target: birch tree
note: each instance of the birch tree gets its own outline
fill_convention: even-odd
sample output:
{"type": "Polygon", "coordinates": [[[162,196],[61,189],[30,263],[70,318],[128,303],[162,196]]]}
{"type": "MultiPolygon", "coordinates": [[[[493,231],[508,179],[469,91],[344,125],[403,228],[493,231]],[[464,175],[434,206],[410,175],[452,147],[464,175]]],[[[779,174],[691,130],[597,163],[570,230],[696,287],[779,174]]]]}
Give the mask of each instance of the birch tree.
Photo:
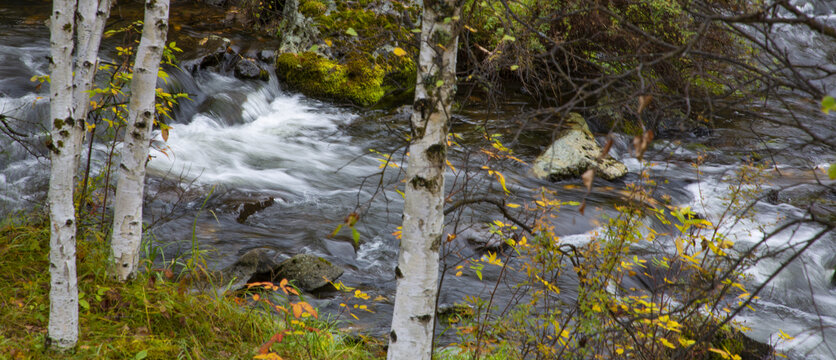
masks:
{"type": "Polygon", "coordinates": [[[86,121],[89,97],[101,36],[110,8],[110,1],[82,0],[77,5],[75,0],[54,0],[50,22],[50,121],[52,125],[48,145],[50,152],[51,166],[48,199],[50,218],[50,312],[48,330],[49,343],[62,350],[74,347],[78,339],[78,294],[76,274],[76,222],[73,198],[75,178],[86,121]],[[78,43],[78,48],[74,41],[75,29],[78,43]],[[77,53],[73,59],[73,50],[77,53]]]}
{"type": "Polygon", "coordinates": [[[395,270],[397,286],[393,317],[387,359],[431,359],[438,277],[439,250],[442,240],[444,216],[444,165],[446,161],[446,138],[456,81],[455,77],[456,59],[461,2],[457,0],[424,0],[421,39],[413,113],[411,117],[412,133],[406,176],[407,182],[405,194],[404,215],[398,265],[395,270]]]}
{"type": "Polygon", "coordinates": [[[169,0],[146,0],[143,30],[136,58],[132,78],[128,120],[122,152],[114,208],[114,218],[112,242],[112,253],[113,257],[112,274],[122,282],[134,276],[136,270],[142,234],[142,210],[146,169],[149,153],[150,138],[153,127],[155,111],[156,85],[159,67],[165,43],[168,26],[169,0]]]}

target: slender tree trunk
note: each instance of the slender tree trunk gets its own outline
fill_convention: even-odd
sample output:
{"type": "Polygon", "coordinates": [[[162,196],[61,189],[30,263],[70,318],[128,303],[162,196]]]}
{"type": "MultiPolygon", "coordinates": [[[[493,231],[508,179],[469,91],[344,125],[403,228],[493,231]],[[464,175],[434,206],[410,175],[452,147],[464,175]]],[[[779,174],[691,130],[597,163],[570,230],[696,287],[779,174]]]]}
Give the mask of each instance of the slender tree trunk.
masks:
{"type": "Polygon", "coordinates": [[[431,360],[438,276],[439,249],[443,233],[444,167],[446,160],[446,138],[456,80],[455,76],[457,41],[461,3],[455,0],[425,0],[423,10],[421,44],[415,98],[411,120],[412,126],[412,142],[409,149],[403,223],[398,266],[395,270],[398,283],[387,359],[391,360],[410,359],[431,360]]]}
{"type": "Polygon", "coordinates": [[[76,0],[54,0],[50,24],[50,43],[51,51],[50,74],[50,99],[51,139],[48,145],[51,159],[50,184],[48,194],[50,213],[50,312],[48,334],[51,345],[63,350],[76,346],[78,336],[78,294],[76,272],[76,222],[74,202],[75,178],[81,151],[81,144],[85,130],[85,121],[89,105],[89,94],[96,69],[96,60],[104,25],[109,13],[111,0],[81,0],[76,8],[76,0]],[[78,29],[77,40],[79,45],[75,48],[74,33],[78,29]],[[76,55],[74,65],[72,56],[75,49],[76,55]]]}
{"type": "Polygon", "coordinates": [[[124,281],[135,275],[142,234],[142,211],[145,175],[149,152],[150,139],[154,120],[157,74],[167,34],[169,5],[169,0],[146,0],[145,17],[142,36],[136,58],[131,85],[131,94],[130,107],[119,172],[115,202],[113,235],[112,239],[113,265],[112,272],[119,280],[124,281]]]}
{"type": "Polygon", "coordinates": [[[51,139],[49,145],[51,162],[50,181],[48,193],[48,200],[50,212],[50,312],[48,330],[48,338],[52,345],[60,349],[67,349],[75,346],[78,339],[78,294],[76,274],[76,222],[73,199],[74,181],[74,149],[73,142],[78,126],[73,116],[73,40],[75,5],[75,0],[54,0],[52,14],[50,20],[50,45],[51,49],[50,76],[50,99],[51,139]]]}
{"type": "Polygon", "coordinates": [[[106,22],[109,16],[112,0],[83,0],[78,3],[76,23],[77,40],[74,85],[73,93],[74,113],[80,122],[73,140],[75,158],[74,167],[78,169],[86,131],[86,121],[91,99],[89,92],[93,86],[93,82],[98,66],[98,51],[106,22]]]}

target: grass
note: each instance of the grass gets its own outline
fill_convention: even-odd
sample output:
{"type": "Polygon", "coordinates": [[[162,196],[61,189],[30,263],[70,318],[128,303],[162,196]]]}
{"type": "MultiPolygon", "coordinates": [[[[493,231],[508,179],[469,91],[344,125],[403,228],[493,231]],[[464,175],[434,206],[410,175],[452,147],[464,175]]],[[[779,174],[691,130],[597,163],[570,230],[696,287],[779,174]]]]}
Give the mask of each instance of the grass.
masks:
{"type": "MultiPolygon", "coordinates": [[[[48,229],[44,216],[31,220],[7,219],[0,221],[0,359],[51,359],[59,357],[74,359],[251,359],[258,354],[258,349],[275,334],[295,327],[285,316],[258,306],[249,306],[247,300],[232,295],[218,296],[194,291],[189,284],[189,276],[175,276],[173,272],[162,269],[145,270],[132,281],[123,284],[112,280],[107,274],[109,248],[102,234],[88,231],[80,233],[78,245],[78,278],[80,297],[80,335],[78,346],[71,352],[59,356],[44,347],[49,314],[48,229]]],[[[317,328],[317,332],[297,330],[269,349],[285,359],[368,359],[378,357],[367,344],[354,342],[331,323],[304,317],[304,327],[317,328]]]]}

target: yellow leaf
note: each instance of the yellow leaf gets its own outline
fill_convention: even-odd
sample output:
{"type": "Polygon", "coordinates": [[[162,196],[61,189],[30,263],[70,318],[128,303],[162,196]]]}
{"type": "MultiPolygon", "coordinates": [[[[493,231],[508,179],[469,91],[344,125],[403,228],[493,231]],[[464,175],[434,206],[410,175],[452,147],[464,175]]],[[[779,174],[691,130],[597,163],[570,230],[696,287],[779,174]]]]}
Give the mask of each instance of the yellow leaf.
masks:
{"type": "Polygon", "coordinates": [[[679,343],[685,347],[687,347],[692,345],[697,341],[693,340],[690,340],[686,338],[682,337],[679,337],[678,340],[679,343]]]}
{"type": "Polygon", "coordinates": [[[266,360],[283,360],[280,356],[275,353],[270,353],[266,354],[261,354],[255,355],[253,359],[266,360]]]}
{"type": "Polygon", "coordinates": [[[401,57],[405,56],[407,53],[405,50],[399,47],[395,47],[392,51],[394,54],[395,55],[401,57]]]}
{"type": "Polygon", "coordinates": [[[668,341],[667,339],[663,338],[659,338],[660,343],[661,343],[665,346],[674,349],[676,348],[676,346],[668,341]]]}
{"type": "Polygon", "coordinates": [[[506,188],[506,184],[504,176],[499,172],[498,171],[494,171],[494,172],[498,179],[502,187],[506,194],[510,193],[510,191],[506,188]]]}
{"type": "Polygon", "coordinates": [[[723,350],[718,349],[714,348],[709,348],[708,350],[715,353],[719,354],[723,359],[729,359],[730,355],[729,353],[723,350]]]}
{"type": "Polygon", "coordinates": [[[520,206],[519,204],[511,203],[507,203],[506,206],[510,208],[519,208],[520,206]]]}
{"type": "Polygon", "coordinates": [[[616,352],[619,356],[620,355],[624,353],[624,349],[620,348],[618,348],[617,350],[616,348],[616,352]]]}
{"type": "Polygon", "coordinates": [[[779,333],[780,337],[786,340],[791,340],[795,338],[787,334],[781,330],[779,328],[779,333]]]}

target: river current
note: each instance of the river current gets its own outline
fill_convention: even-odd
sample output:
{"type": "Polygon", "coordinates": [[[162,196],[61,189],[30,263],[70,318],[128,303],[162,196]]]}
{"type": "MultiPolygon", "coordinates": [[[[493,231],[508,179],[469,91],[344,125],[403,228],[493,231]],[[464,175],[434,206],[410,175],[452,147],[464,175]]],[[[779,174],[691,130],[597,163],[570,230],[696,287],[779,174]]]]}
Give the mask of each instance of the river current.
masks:
{"type": "MultiPolygon", "coordinates": [[[[407,127],[405,116],[363,112],[311,99],[285,89],[272,73],[269,81],[240,80],[224,69],[190,71],[171,69],[171,82],[162,85],[188,92],[191,100],[177,111],[167,142],[157,134],[149,167],[149,208],[146,219],[155,241],[167,258],[185,253],[194,239],[205,250],[211,267],[221,269],[252,248],[268,248],[280,259],[304,252],[321,256],[347,269],[340,281],[370,294],[391,299],[394,295],[397,241],[392,234],[400,224],[401,197],[391,190],[398,184],[397,169],[380,176],[381,154],[391,153],[398,164],[403,156],[403,144],[394,134],[407,127]],[[349,231],[329,236],[350,212],[363,214],[357,229],[361,235],[360,245],[355,247],[349,231]],[[241,219],[243,205],[272,199],[274,203],[241,219]]],[[[689,206],[708,220],[717,220],[725,211],[729,176],[747,160],[746,153],[775,150],[778,166],[765,188],[813,182],[836,157],[823,149],[798,148],[791,129],[776,127],[767,142],[741,125],[733,124],[706,134],[657,140],[644,162],[632,157],[627,136],[619,136],[610,154],[628,164],[631,173],[622,181],[598,183],[588,199],[588,210],[583,214],[573,210],[562,211],[554,226],[565,242],[586,243],[599,228],[597,218],[616,213],[613,206],[621,196],[616,189],[638,178],[638,173],[647,167],[660,183],[657,193],[670,195],[674,204],[689,206]],[[699,175],[690,164],[701,155],[707,155],[699,175]]],[[[29,80],[32,76],[48,74],[48,30],[41,24],[46,10],[14,1],[0,5],[0,110],[25,145],[0,136],[0,217],[41,206],[45,197],[48,164],[42,144],[45,137],[48,108],[45,90],[29,80]]],[[[836,259],[836,237],[830,232],[773,279],[754,306],[755,310],[739,317],[752,330],[746,334],[761,342],[778,343],[779,349],[798,359],[836,359],[836,345],[827,341],[836,338],[836,292],[830,284],[836,259]],[[779,331],[794,335],[796,339],[779,342],[779,331]]],[[[541,186],[557,190],[562,201],[581,201],[585,192],[566,188],[579,182],[550,183],[532,178],[526,165],[470,157],[466,151],[451,149],[452,166],[480,168],[484,163],[504,172],[514,202],[530,201],[541,186]]],[[[757,216],[724,229],[740,247],[758,243],[768,231],[787,221],[806,216],[802,208],[763,200],[754,204],[757,216]]],[[[486,271],[482,282],[473,274],[445,278],[440,304],[447,305],[461,301],[464,296],[484,294],[498,273],[486,271]]],[[[352,326],[370,334],[386,334],[391,313],[391,302],[376,302],[373,313],[362,313],[352,326]]],[[[817,225],[802,225],[779,233],[766,243],[773,248],[803,243],[821,229],[817,225]]],[[[800,103],[799,115],[826,136],[836,137],[836,126],[811,105],[800,103]]],[[[476,206],[462,220],[476,236],[485,234],[479,224],[500,218],[488,206],[476,206]]],[[[485,112],[471,107],[456,115],[452,130],[464,132],[482,123],[485,112]]],[[[328,292],[310,301],[324,312],[339,316],[345,297],[328,292]]],[[[749,272],[756,285],[783,263],[780,257],[759,263],[749,272]]],[[[91,158],[95,174],[99,172],[108,156],[110,143],[95,143],[91,158]]],[[[479,174],[473,181],[478,190],[499,195],[503,190],[490,178],[479,174]]],[[[541,149],[543,141],[522,142],[518,155],[530,162],[541,149]]],[[[509,102],[497,121],[526,105],[509,102]]],[[[821,40],[805,32],[791,37],[806,44],[821,40]]],[[[810,4],[804,10],[829,22],[822,9],[810,4]]],[[[478,249],[461,241],[463,254],[478,257],[478,249]]],[[[828,51],[813,47],[806,50],[820,59],[827,57],[828,51]]],[[[211,34],[188,26],[185,30],[198,38],[211,34]]],[[[573,297],[572,280],[568,279],[562,296],[573,297]]],[[[470,136],[472,144],[480,141],[478,136],[470,136]]]]}

